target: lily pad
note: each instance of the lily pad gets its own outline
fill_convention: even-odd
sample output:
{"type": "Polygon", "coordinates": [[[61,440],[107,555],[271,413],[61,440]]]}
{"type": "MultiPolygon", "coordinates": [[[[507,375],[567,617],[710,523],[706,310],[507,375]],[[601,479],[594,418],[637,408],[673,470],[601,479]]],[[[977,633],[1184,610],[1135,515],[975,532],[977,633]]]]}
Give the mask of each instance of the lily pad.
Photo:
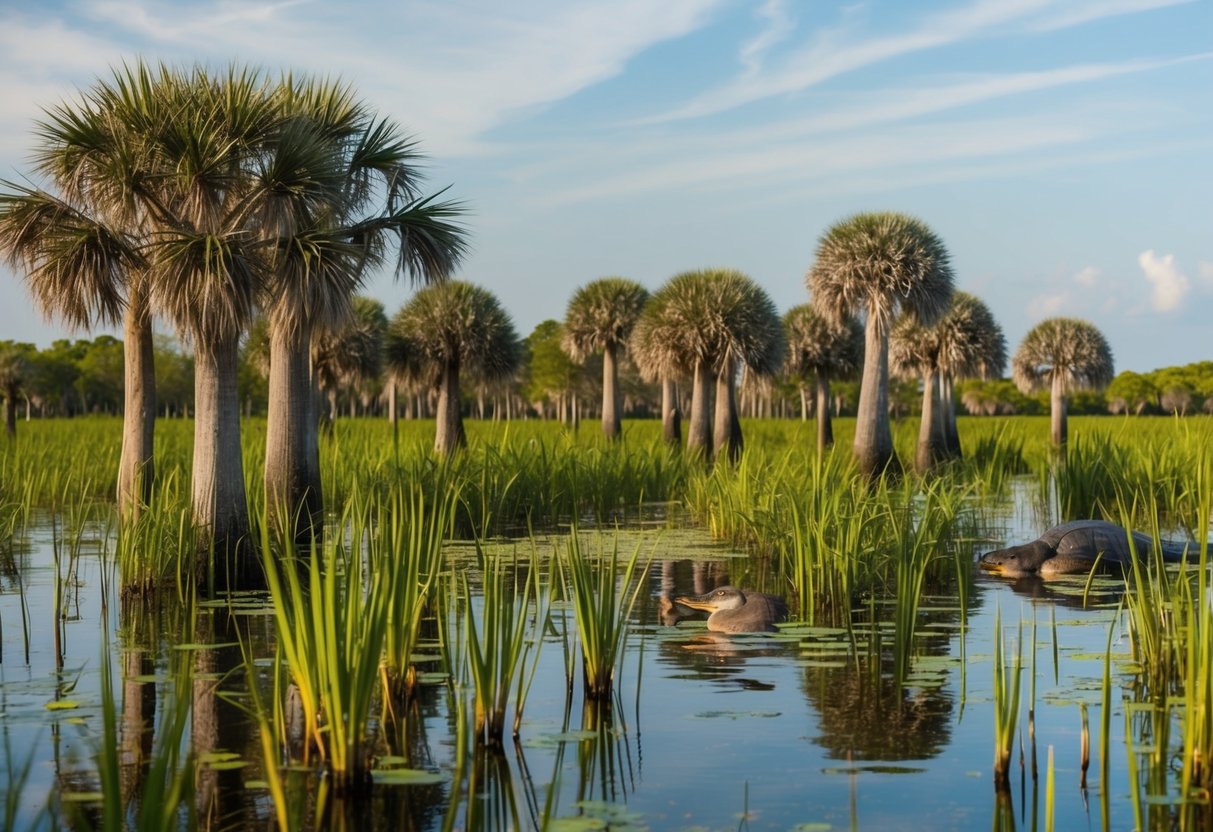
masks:
{"type": "Polygon", "coordinates": [[[445,774],[423,770],[406,768],[394,768],[390,769],[378,769],[371,772],[372,779],[375,783],[383,785],[431,785],[445,782],[448,778],[445,774]]]}
{"type": "Polygon", "coordinates": [[[52,711],[65,710],[70,710],[78,708],[81,706],[80,702],[73,700],[55,700],[46,703],[45,708],[52,711]]]}

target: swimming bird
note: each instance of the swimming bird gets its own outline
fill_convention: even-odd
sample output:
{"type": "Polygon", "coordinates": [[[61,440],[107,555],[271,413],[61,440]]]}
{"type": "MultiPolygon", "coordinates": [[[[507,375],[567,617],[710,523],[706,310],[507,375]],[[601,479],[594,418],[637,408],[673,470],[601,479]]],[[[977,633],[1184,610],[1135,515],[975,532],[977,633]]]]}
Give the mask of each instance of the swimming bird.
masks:
{"type": "Polygon", "coordinates": [[[788,609],[783,599],[777,596],[730,586],[723,586],[699,596],[680,596],[675,599],[676,603],[692,609],[710,612],[707,622],[708,630],[729,633],[758,632],[776,632],[775,622],[786,620],[788,609]]]}

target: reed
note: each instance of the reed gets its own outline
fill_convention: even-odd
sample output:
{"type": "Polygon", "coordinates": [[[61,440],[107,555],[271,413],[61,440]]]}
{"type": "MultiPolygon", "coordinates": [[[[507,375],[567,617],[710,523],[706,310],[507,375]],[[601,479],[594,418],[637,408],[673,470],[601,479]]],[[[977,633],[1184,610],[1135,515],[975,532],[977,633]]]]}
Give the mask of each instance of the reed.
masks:
{"type": "Polygon", "coordinates": [[[562,561],[562,579],[565,594],[573,604],[582,656],[584,693],[589,700],[608,701],[612,691],[616,667],[621,656],[628,627],[628,618],[645,584],[647,565],[639,569],[640,545],[623,564],[621,576],[617,537],[612,542],[608,556],[601,553],[603,543],[599,537],[599,557],[591,558],[582,552],[579,530],[574,526],[569,535],[562,561]]]}
{"type": "Polygon", "coordinates": [[[509,563],[503,557],[488,557],[478,546],[478,558],[483,578],[483,601],[478,622],[466,576],[463,580],[463,594],[466,623],[467,648],[465,654],[474,688],[474,734],[478,745],[500,748],[503,743],[508,703],[513,692],[515,705],[513,736],[518,737],[526,691],[534,674],[547,613],[539,583],[540,568],[534,548],[529,562],[523,570],[516,559],[509,563]],[[520,589],[517,578],[519,571],[526,572],[520,589]]]}
{"type": "Polygon", "coordinates": [[[371,748],[366,737],[374,696],[381,686],[380,664],[389,625],[386,585],[372,580],[369,588],[363,587],[364,567],[363,542],[367,536],[369,515],[365,501],[352,499],[338,525],[344,533],[311,543],[306,561],[300,562],[288,535],[278,542],[279,557],[275,558],[267,518],[263,516],[261,548],[281,650],[302,702],[306,737],[310,739],[303,752],[306,763],[312,745],[319,751],[320,762],[331,774],[337,792],[369,786],[371,748]]]}
{"type": "Polygon", "coordinates": [[[1005,635],[1002,629],[1000,611],[996,611],[993,660],[993,683],[995,730],[995,746],[993,770],[996,789],[1003,790],[1009,789],[1011,762],[1020,698],[1020,678],[1022,670],[1021,647],[1022,626],[1016,637],[1016,654],[1013,664],[1008,661],[1004,644],[1005,635]]]}

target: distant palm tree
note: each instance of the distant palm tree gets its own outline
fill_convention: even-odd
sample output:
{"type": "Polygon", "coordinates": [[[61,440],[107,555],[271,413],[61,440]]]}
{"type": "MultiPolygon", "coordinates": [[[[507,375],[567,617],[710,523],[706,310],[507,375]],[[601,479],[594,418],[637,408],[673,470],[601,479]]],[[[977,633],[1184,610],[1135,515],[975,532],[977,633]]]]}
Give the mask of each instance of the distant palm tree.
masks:
{"type": "Polygon", "coordinates": [[[955,382],[957,378],[979,378],[983,380],[1002,377],[1007,361],[1007,345],[1003,332],[987,305],[976,297],[966,292],[956,291],[952,304],[940,325],[943,333],[943,346],[939,380],[943,429],[943,447],[947,458],[959,458],[963,455],[956,424],[955,382]]]}
{"type": "Polygon", "coordinates": [[[924,473],[946,456],[942,417],[937,412],[940,399],[939,381],[942,358],[942,331],[938,324],[926,328],[911,318],[902,318],[894,326],[889,338],[889,359],[891,372],[908,379],[922,378],[922,394],[921,417],[914,466],[919,473],[924,473]]]}
{"type": "Polygon", "coordinates": [[[650,300],[633,328],[629,344],[629,352],[640,373],[642,380],[649,382],[659,381],[662,386],[662,400],[661,407],[664,442],[679,448],[682,441],[681,414],[678,408],[676,379],[684,373],[669,346],[667,336],[663,334],[661,313],[663,308],[650,300]]]}
{"type": "Polygon", "coordinates": [[[1059,317],[1044,320],[1027,333],[1016,352],[1012,362],[1012,378],[1022,392],[1028,393],[1048,385],[1051,392],[1051,438],[1054,446],[1063,447],[1067,440],[1067,395],[1072,389],[1102,387],[1110,383],[1114,374],[1111,349],[1101,332],[1089,322],[1079,319],[1059,317]]]}
{"type": "Polygon", "coordinates": [[[35,301],[47,316],[61,318],[68,326],[86,330],[122,321],[125,371],[122,447],[116,488],[120,517],[133,518],[150,497],[154,478],[153,441],[156,409],[152,327],[146,259],[142,250],[151,232],[165,218],[151,192],[150,168],[154,162],[150,137],[161,129],[167,116],[157,80],[143,63],[115,71],[112,80],[98,82],[77,100],[48,109],[35,128],[39,143],[34,152],[34,168],[54,186],[55,193],[6,181],[0,200],[0,248],[14,267],[22,270],[35,301]]]}
{"type": "Polygon", "coordinates": [[[752,279],[738,271],[722,269],[705,272],[711,281],[714,315],[707,323],[715,344],[717,360],[714,437],[715,456],[725,455],[730,462],[736,462],[742,450],[743,440],[736,398],[737,373],[743,368],[759,377],[773,376],[783,364],[786,345],[781,320],[774,304],[767,293],[752,279]]]}
{"type": "Polygon", "coordinates": [[[486,381],[506,377],[516,370],[520,357],[520,344],[510,317],[491,293],[481,287],[462,281],[450,281],[431,285],[419,290],[389,324],[395,339],[400,333],[416,346],[418,359],[438,393],[438,404],[435,446],[436,453],[450,454],[467,445],[460,410],[460,373],[467,371],[486,381]]]}
{"type": "Polygon", "coordinates": [[[948,253],[942,241],[921,221],[897,212],[860,213],[836,224],[824,233],[818,243],[815,261],[805,279],[817,310],[839,322],[847,315],[862,315],[865,323],[864,365],[858,408],[854,449],[862,471],[871,477],[897,465],[889,420],[888,335],[898,314],[907,314],[924,324],[931,324],[946,308],[952,294],[953,276],[948,253]]]}
{"type": "Polygon", "coordinates": [[[563,347],[575,361],[584,361],[589,354],[599,351],[603,352],[602,428],[607,439],[617,439],[621,433],[622,396],[619,388],[618,360],[649,296],[648,291],[637,282],[622,277],[606,277],[591,282],[576,290],[569,302],[565,318],[563,347]]]}
{"type": "Polygon", "coordinates": [[[383,367],[387,322],[383,305],[378,301],[365,296],[355,296],[350,303],[349,317],[339,326],[332,330],[316,333],[313,339],[312,358],[313,374],[320,391],[327,399],[328,407],[326,418],[330,424],[336,419],[338,396],[342,389],[349,390],[352,400],[357,400],[357,391],[379,377],[383,367]]]}
{"type": "Polygon", "coordinates": [[[17,400],[25,384],[28,367],[21,348],[12,342],[0,343],[0,393],[4,399],[4,419],[6,435],[11,438],[16,437],[16,420],[17,400]]]}
{"type": "Polygon", "coordinates": [[[817,428],[817,446],[819,455],[833,443],[829,379],[850,377],[858,372],[862,364],[864,339],[862,326],[855,318],[848,318],[840,326],[821,315],[809,303],[791,308],[784,316],[784,326],[788,347],[785,371],[802,383],[812,378],[815,385],[815,409],[817,428]]]}

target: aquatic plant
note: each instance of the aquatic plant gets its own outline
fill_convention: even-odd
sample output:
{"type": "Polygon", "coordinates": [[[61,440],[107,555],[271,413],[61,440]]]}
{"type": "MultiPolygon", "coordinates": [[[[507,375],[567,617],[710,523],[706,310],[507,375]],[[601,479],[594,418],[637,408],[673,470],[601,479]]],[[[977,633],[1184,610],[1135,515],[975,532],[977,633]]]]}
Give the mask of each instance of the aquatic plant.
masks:
{"type": "Polygon", "coordinates": [[[611,542],[609,555],[600,552],[604,542],[599,538],[600,554],[594,559],[583,553],[580,534],[575,526],[571,531],[561,560],[564,594],[572,600],[582,652],[584,692],[588,699],[605,701],[611,695],[616,667],[621,657],[630,613],[645,585],[644,581],[647,565],[637,572],[640,556],[639,544],[623,565],[621,574],[617,538],[611,542]]]}
{"type": "Polygon", "coordinates": [[[1019,709],[1021,687],[1020,680],[1022,671],[1021,648],[1022,625],[1016,637],[1016,656],[1012,664],[1006,656],[1005,635],[1001,625],[1001,615],[999,610],[995,617],[995,625],[993,659],[993,682],[995,733],[993,772],[996,789],[1008,789],[1009,785],[1012,752],[1019,709]]]}

